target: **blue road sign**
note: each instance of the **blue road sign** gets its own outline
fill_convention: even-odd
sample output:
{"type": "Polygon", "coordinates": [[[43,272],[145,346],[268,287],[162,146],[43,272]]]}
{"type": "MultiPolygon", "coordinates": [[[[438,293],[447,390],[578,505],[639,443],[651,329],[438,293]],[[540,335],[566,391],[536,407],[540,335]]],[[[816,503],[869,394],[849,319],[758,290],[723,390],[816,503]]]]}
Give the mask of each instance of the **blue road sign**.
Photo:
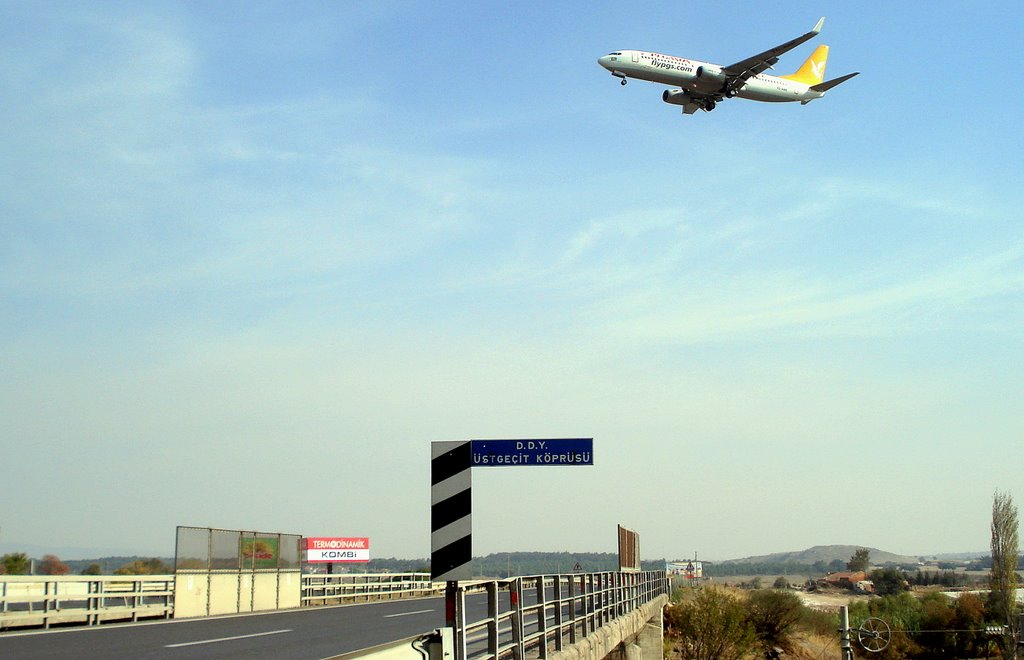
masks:
{"type": "Polygon", "coordinates": [[[522,439],[472,440],[472,467],[535,466],[562,466],[593,465],[593,438],[568,438],[566,439],[522,439]]]}

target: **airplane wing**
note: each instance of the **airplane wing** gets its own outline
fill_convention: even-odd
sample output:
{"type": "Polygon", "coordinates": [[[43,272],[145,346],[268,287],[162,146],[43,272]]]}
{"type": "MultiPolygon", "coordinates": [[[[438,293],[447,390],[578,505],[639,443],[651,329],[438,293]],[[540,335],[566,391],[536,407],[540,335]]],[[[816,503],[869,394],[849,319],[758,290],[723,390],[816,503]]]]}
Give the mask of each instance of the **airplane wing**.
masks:
{"type": "Polygon", "coordinates": [[[772,67],[779,59],[781,55],[806,42],[818,34],[822,27],[825,19],[823,16],[812,30],[801,36],[758,54],[722,68],[728,79],[726,86],[726,90],[734,90],[739,88],[750,78],[772,67]]]}

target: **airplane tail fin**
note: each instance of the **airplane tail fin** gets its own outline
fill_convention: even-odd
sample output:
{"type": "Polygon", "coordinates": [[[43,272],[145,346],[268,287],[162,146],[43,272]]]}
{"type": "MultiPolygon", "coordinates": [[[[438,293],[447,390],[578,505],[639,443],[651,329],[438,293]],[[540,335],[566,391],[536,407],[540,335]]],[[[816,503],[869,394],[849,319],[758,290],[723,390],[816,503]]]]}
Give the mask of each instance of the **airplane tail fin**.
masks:
{"type": "Polygon", "coordinates": [[[829,50],[828,45],[819,45],[811,55],[795,73],[781,77],[787,79],[806,84],[811,86],[821,84],[824,80],[825,68],[829,50]]]}

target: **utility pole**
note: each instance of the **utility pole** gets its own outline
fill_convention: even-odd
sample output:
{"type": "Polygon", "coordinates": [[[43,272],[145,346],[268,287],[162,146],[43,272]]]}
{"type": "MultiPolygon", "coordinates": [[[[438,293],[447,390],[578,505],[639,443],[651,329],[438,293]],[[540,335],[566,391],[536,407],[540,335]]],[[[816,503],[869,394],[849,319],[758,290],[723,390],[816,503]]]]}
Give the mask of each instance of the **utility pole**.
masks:
{"type": "Polygon", "coordinates": [[[841,660],[854,660],[853,652],[850,635],[849,618],[848,606],[840,606],[839,610],[840,618],[840,640],[841,660]]]}

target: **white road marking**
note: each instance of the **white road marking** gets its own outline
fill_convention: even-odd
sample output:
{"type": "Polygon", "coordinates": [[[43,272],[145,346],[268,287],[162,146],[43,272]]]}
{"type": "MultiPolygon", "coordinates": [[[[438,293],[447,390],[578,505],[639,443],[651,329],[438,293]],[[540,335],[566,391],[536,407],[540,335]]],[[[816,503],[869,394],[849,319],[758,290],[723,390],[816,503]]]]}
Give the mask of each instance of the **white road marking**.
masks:
{"type": "Polygon", "coordinates": [[[173,648],[221,642],[255,637],[278,634],[292,632],[291,628],[280,630],[243,635],[221,638],[173,644],[166,645],[165,648],[173,648]]]}
{"type": "Polygon", "coordinates": [[[390,618],[406,616],[432,612],[436,611],[432,609],[423,610],[410,612],[409,612],[386,615],[382,618],[390,618]]]}

